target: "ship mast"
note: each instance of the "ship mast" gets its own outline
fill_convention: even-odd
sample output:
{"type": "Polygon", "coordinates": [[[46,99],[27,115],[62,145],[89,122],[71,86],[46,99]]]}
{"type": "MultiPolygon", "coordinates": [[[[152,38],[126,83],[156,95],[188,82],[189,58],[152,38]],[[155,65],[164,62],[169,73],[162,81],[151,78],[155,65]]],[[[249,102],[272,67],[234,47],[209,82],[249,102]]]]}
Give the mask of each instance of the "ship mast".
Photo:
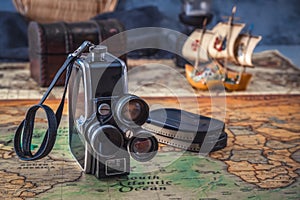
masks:
{"type": "Polygon", "coordinates": [[[202,30],[198,29],[193,32],[185,43],[182,49],[182,52],[185,57],[195,61],[194,66],[187,64],[185,69],[187,78],[191,85],[197,88],[208,90],[207,82],[212,85],[219,81],[223,81],[226,88],[231,91],[241,90],[245,90],[252,75],[245,72],[246,67],[252,67],[251,56],[256,45],[261,40],[261,36],[251,36],[251,29],[245,34],[241,34],[242,29],[245,27],[245,23],[235,23],[238,17],[235,16],[237,7],[233,6],[231,13],[231,15],[227,16],[227,20],[219,23],[214,26],[212,30],[207,30],[206,27],[207,19],[203,20],[202,30]],[[199,63],[203,60],[208,61],[213,61],[204,69],[200,69],[199,63]],[[239,70],[230,69],[229,62],[231,62],[237,66],[240,67],[239,70]],[[205,50],[207,54],[201,54],[201,50],[205,50]]]}
{"type": "Polygon", "coordinates": [[[206,29],[207,22],[207,18],[205,17],[203,21],[202,27],[203,27],[202,31],[199,38],[199,44],[197,49],[197,53],[195,62],[195,66],[194,66],[197,71],[199,70],[200,54],[200,50],[202,43],[203,39],[206,29]]]}
{"type": "MultiPolygon", "coordinates": [[[[242,76],[242,75],[246,70],[246,68],[244,64],[241,64],[242,68],[240,69],[239,74],[238,80],[236,80],[236,83],[239,84],[241,80],[242,76]]],[[[251,37],[251,28],[250,28],[247,34],[248,38],[245,48],[246,49],[241,50],[244,51],[243,54],[246,54],[246,50],[247,50],[250,43],[251,37]]],[[[247,56],[244,56],[244,61],[246,57],[247,56]]]]}
{"type": "Polygon", "coordinates": [[[227,57],[224,60],[224,71],[226,75],[227,72],[228,58],[230,54],[230,50],[228,45],[231,38],[232,32],[232,30],[234,18],[236,11],[236,7],[235,5],[232,9],[231,16],[229,16],[228,23],[228,28],[229,28],[226,40],[227,40],[226,49],[227,53],[227,57]]]}

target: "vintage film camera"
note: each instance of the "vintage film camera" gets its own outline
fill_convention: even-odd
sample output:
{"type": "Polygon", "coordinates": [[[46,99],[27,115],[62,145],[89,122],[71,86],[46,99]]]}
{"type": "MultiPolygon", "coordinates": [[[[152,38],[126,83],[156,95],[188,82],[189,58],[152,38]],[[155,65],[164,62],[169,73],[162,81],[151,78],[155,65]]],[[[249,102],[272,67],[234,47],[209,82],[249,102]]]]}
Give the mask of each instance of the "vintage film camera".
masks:
{"type": "Polygon", "coordinates": [[[158,148],[158,142],[151,132],[141,128],[148,118],[149,110],[147,103],[138,97],[127,93],[127,71],[125,63],[121,60],[107,52],[106,46],[90,46],[89,53],[81,55],[74,63],[68,89],[69,91],[68,103],[69,107],[69,143],[71,151],[85,173],[93,174],[98,178],[103,178],[118,175],[127,175],[130,171],[130,156],[138,161],[143,162],[150,160],[155,156],[158,148]]]}
{"type": "Polygon", "coordinates": [[[84,172],[94,175],[98,178],[126,175],[130,174],[130,156],[141,163],[151,160],[157,153],[159,142],[186,150],[201,153],[207,153],[224,148],[227,144],[227,135],[225,131],[225,125],[222,121],[174,108],[160,108],[150,112],[147,103],[139,97],[127,93],[127,71],[125,63],[121,60],[107,52],[107,47],[100,45],[94,45],[86,41],[73,53],[68,56],[66,60],[53,79],[49,87],[38,104],[34,105],[29,108],[25,117],[16,130],[14,140],[14,149],[20,159],[26,161],[32,161],[40,159],[48,155],[54,146],[63,110],[66,92],[68,87],[69,129],[69,145],[72,153],[84,172]],[[40,108],[47,114],[48,128],[38,150],[32,152],[31,145],[33,134],[36,113],[40,108]],[[65,86],[61,101],[55,113],[50,107],[44,104],[46,99],[65,70],[66,76],[65,86]],[[89,53],[82,54],[89,47],[89,53]]]}

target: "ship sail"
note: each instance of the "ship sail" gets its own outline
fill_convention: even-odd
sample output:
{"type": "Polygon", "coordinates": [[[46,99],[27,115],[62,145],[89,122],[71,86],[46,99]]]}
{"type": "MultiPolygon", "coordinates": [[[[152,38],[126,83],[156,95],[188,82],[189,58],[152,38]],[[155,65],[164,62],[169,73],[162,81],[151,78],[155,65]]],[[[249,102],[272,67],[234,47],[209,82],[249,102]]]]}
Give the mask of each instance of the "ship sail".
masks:
{"type": "Polygon", "coordinates": [[[245,23],[234,23],[234,16],[236,12],[236,7],[234,6],[232,10],[232,13],[227,22],[220,22],[211,30],[206,29],[205,24],[203,29],[198,29],[194,31],[186,41],[183,47],[182,52],[183,56],[188,59],[195,62],[195,65],[185,64],[185,70],[187,79],[190,84],[198,89],[207,90],[209,89],[208,85],[218,85],[221,81],[228,91],[232,91],[245,90],[252,76],[252,74],[246,72],[244,67],[252,67],[252,55],[255,47],[261,39],[261,36],[252,36],[249,30],[248,34],[241,34],[242,29],[245,27],[245,23]],[[239,71],[231,69],[228,65],[229,62],[241,67],[239,71]],[[212,62],[204,67],[199,68],[199,62],[207,62],[212,60],[212,62]]]}
{"type": "Polygon", "coordinates": [[[231,24],[220,22],[211,31],[215,33],[214,35],[211,39],[210,43],[208,47],[208,52],[211,57],[217,59],[226,59],[232,61],[236,61],[234,49],[236,40],[238,36],[242,30],[244,28],[245,24],[238,24],[240,23],[231,24]]]}
{"type": "Polygon", "coordinates": [[[253,67],[252,61],[252,57],[253,51],[256,46],[258,43],[262,38],[261,36],[253,36],[249,34],[240,34],[237,39],[235,45],[235,57],[238,65],[253,67]]]}
{"type": "Polygon", "coordinates": [[[200,60],[200,61],[205,62],[209,61],[209,58],[207,52],[208,47],[212,37],[213,37],[214,33],[213,31],[207,30],[203,31],[203,29],[196,29],[189,37],[186,41],[182,49],[182,53],[184,57],[190,60],[195,61],[197,58],[197,53],[200,60]]]}

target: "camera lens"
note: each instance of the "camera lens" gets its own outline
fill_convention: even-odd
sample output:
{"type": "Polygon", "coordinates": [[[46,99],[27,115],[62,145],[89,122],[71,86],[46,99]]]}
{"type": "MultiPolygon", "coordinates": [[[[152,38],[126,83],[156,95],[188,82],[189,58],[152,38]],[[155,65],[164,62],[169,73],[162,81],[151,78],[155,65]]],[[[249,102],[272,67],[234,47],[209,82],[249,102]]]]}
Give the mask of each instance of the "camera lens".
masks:
{"type": "Polygon", "coordinates": [[[103,126],[99,126],[91,130],[89,134],[90,139],[90,143],[93,150],[98,154],[105,157],[109,157],[112,156],[120,150],[124,143],[123,135],[122,134],[116,127],[109,125],[105,125],[103,126]]]}
{"type": "Polygon", "coordinates": [[[150,160],[156,155],[158,148],[158,143],[156,139],[152,134],[147,132],[143,130],[144,131],[142,131],[131,139],[128,145],[128,151],[129,151],[132,158],[140,162],[145,162],[150,160]]]}
{"type": "Polygon", "coordinates": [[[140,103],[134,100],[130,100],[130,101],[126,103],[122,109],[122,115],[126,120],[130,121],[136,121],[141,116],[142,112],[142,107],[140,103]]]}
{"type": "Polygon", "coordinates": [[[149,113],[149,108],[146,102],[144,101],[140,98],[136,96],[132,95],[128,95],[121,98],[120,99],[117,103],[116,108],[116,113],[118,120],[125,124],[130,125],[141,125],[145,123],[148,117],[149,113]]]}
{"type": "Polygon", "coordinates": [[[133,146],[133,152],[142,153],[147,153],[151,150],[152,144],[151,140],[150,140],[147,138],[137,138],[134,143],[133,146]]]}

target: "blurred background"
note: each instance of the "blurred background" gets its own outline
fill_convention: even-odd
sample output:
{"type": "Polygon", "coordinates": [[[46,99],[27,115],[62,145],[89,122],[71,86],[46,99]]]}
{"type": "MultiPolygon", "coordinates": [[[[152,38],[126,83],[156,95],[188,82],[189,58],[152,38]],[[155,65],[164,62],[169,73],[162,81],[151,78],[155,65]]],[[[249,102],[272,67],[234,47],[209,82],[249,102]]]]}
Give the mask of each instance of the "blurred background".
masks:
{"type": "MultiPolygon", "coordinates": [[[[206,26],[210,28],[218,22],[221,21],[226,21],[223,16],[230,16],[233,5],[237,6],[236,16],[238,17],[237,21],[245,22],[248,25],[252,27],[252,34],[257,35],[262,35],[263,38],[255,50],[256,53],[265,50],[276,49],[292,61],[295,65],[300,66],[300,0],[239,0],[241,1],[234,0],[210,0],[211,6],[210,10],[213,16],[212,21],[206,26]]],[[[179,0],[119,0],[114,11],[128,14],[127,11],[146,6],[156,6],[162,17],[153,16],[152,19],[156,22],[146,23],[173,29],[182,32],[186,32],[186,26],[179,20],[179,15],[182,11],[182,5],[183,1],[179,0]],[[157,22],[161,20],[163,22],[157,22]]],[[[1,0],[0,7],[1,14],[6,14],[11,12],[16,13],[17,11],[13,4],[12,0],[1,0]]],[[[4,58],[7,43],[1,40],[0,55],[2,60],[10,60],[4,58]]],[[[22,47],[26,48],[26,42],[22,41],[22,34],[26,34],[26,31],[23,33],[18,34],[20,38],[15,41],[20,43],[15,45],[15,47],[22,47]]],[[[9,27],[1,24],[1,38],[5,33],[7,34],[8,30],[2,30],[9,27]]],[[[139,26],[142,24],[138,24],[128,27],[130,28],[139,26]]],[[[7,22],[0,18],[0,22],[7,23],[7,22]]],[[[26,59],[26,55],[23,55],[22,59],[26,59]]],[[[130,17],[128,21],[133,20],[130,17]]],[[[8,26],[11,26],[15,23],[12,23],[8,26]]],[[[15,29],[9,28],[13,31],[15,29]]]]}

